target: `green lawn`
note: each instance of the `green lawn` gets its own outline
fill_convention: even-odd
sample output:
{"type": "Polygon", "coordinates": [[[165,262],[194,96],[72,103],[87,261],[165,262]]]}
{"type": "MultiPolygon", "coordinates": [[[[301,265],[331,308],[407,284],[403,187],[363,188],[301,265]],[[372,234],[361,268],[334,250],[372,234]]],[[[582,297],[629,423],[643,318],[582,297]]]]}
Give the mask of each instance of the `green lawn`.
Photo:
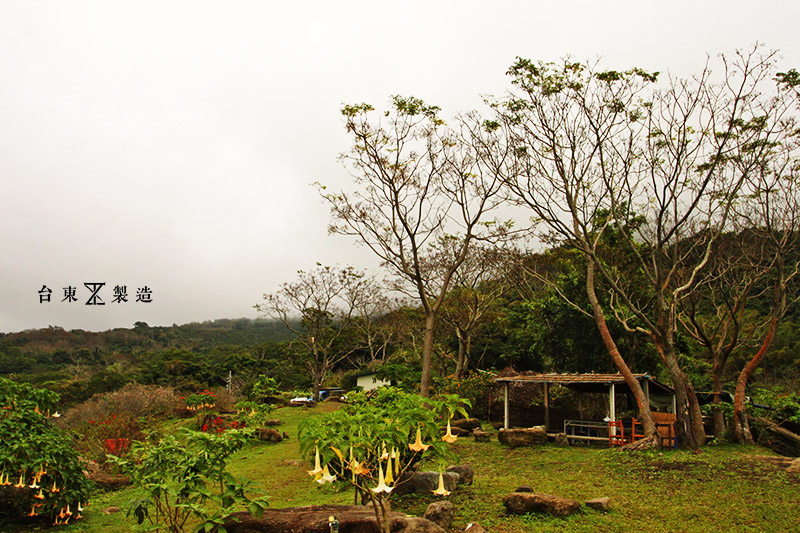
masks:
{"type": "MultiPolygon", "coordinates": [[[[771,453],[762,449],[727,446],[708,446],[700,453],[685,451],[669,451],[661,453],[631,453],[595,447],[560,448],[553,445],[531,448],[508,449],[497,442],[481,443],[462,437],[453,446],[462,463],[470,464],[475,470],[475,484],[455,490],[450,498],[457,508],[453,531],[462,531],[468,522],[477,521],[492,532],[551,531],[704,531],[800,531],[800,514],[796,511],[800,493],[800,476],[788,474],[757,456],[771,453]],[[531,516],[506,516],[502,501],[503,496],[522,484],[531,485],[536,491],[570,497],[580,501],[607,495],[612,499],[612,511],[606,514],[588,510],[566,519],[531,516]]],[[[291,439],[278,444],[256,443],[237,453],[230,463],[230,472],[254,481],[269,496],[271,507],[285,507],[327,503],[352,503],[353,493],[342,483],[319,487],[305,472],[312,466],[300,460],[297,433],[299,421],[337,408],[335,404],[324,404],[314,409],[284,408],[275,411],[275,417],[285,422],[279,429],[290,433],[291,439]]],[[[84,514],[84,519],[59,530],[64,531],[113,532],[130,530],[133,522],[124,516],[127,501],[136,495],[133,489],[97,494],[84,514]],[[123,508],[121,512],[106,515],[104,510],[112,506],[123,508]]],[[[393,509],[419,515],[436,498],[432,495],[392,500],[393,509]]]]}

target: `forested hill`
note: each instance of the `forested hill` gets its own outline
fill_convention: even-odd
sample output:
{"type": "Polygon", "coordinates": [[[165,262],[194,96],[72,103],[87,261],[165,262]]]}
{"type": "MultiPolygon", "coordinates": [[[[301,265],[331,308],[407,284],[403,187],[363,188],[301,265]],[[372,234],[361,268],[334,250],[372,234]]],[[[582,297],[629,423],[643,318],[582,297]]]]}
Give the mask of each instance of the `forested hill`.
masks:
{"type": "Polygon", "coordinates": [[[230,371],[241,377],[262,373],[285,362],[285,346],[292,335],[281,322],[262,319],[222,319],[167,327],[152,327],[140,321],[131,328],[118,328],[102,332],[91,332],[54,327],[0,335],[0,375],[46,387],[59,392],[67,403],[79,402],[96,393],[114,390],[129,382],[169,385],[188,390],[225,384],[223,379],[230,371]]]}
{"type": "Polygon", "coordinates": [[[15,347],[30,355],[51,354],[81,350],[110,352],[115,351],[129,352],[139,349],[164,349],[168,348],[187,349],[207,348],[222,344],[237,345],[255,345],[267,342],[279,342],[291,339],[291,334],[283,324],[276,320],[238,318],[240,319],[221,319],[177,325],[151,327],[144,322],[136,322],[132,328],[118,328],[101,332],[90,332],[78,329],[68,330],[57,326],[41,329],[4,334],[0,333],[0,351],[7,353],[6,348],[15,347]]]}

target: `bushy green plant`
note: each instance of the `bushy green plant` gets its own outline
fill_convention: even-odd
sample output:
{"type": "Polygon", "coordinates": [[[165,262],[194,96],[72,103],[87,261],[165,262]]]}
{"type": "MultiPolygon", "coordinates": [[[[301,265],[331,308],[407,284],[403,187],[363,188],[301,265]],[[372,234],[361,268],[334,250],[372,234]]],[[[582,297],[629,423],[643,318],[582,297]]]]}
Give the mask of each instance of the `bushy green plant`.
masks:
{"type": "Polygon", "coordinates": [[[207,389],[199,393],[192,394],[183,398],[184,401],[188,410],[193,411],[213,408],[217,403],[217,396],[207,389]]]}
{"type": "Polygon", "coordinates": [[[16,489],[14,499],[18,507],[30,508],[28,516],[47,516],[56,524],[66,523],[71,519],[79,519],[83,504],[88,502],[91,483],[83,473],[83,469],[72,440],[69,435],[51,425],[49,415],[58,416],[55,410],[59,402],[59,395],[53,392],[34,388],[27,384],[20,384],[0,377],[0,491],[16,489]]]}
{"type": "Polygon", "coordinates": [[[268,420],[274,408],[271,404],[262,404],[250,401],[240,401],[235,406],[239,414],[240,420],[250,427],[260,427],[268,420]]]}
{"type": "MultiPolygon", "coordinates": [[[[387,501],[399,478],[422,458],[431,458],[438,462],[441,470],[451,455],[446,445],[455,440],[449,429],[449,421],[457,411],[467,417],[465,409],[469,402],[453,394],[436,399],[426,398],[390,387],[383,387],[372,398],[361,392],[351,395],[350,404],[325,416],[311,418],[301,427],[300,436],[301,452],[315,463],[309,474],[319,483],[342,481],[353,486],[358,494],[371,502],[381,531],[389,532],[387,501]],[[446,423],[448,427],[447,435],[441,436],[441,426],[446,423]]],[[[436,494],[447,495],[441,480],[436,494]]]]}
{"type": "Polygon", "coordinates": [[[226,462],[230,455],[242,447],[251,433],[246,430],[230,430],[219,433],[208,433],[183,430],[183,441],[173,436],[166,436],[157,443],[136,443],[127,458],[112,457],[113,461],[131,476],[132,481],[147,492],[147,498],[131,501],[127,515],[133,515],[140,526],[147,520],[153,530],[174,533],[185,531],[189,520],[193,517],[200,522],[195,531],[210,531],[222,526],[226,517],[238,508],[247,508],[254,516],[259,516],[267,504],[265,497],[251,499],[246,494],[250,484],[247,480],[236,479],[226,471],[226,462]]]}
{"type": "Polygon", "coordinates": [[[488,403],[487,399],[491,389],[494,384],[495,373],[489,371],[479,370],[475,370],[460,379],[454,377],[446,378],[439,384],[441,390],[450,394],[455,394],[468,400],[473,407],[473,411],[480,409],[479,417],[488,414],[488,403]]]}
{"type": "Polygon", "coordinates": [[[794,430],[800,426],[800,393],[794,392],[784,392],[775,390],[759,389],[755,389],[753,392],[756,403],[770,407],[769,416],[772,420],[780,425],[784,425],[794,430]]]}
{"type": "Polygon", "coordinates": [[[277,380],[268,376],[261,374],[252,386],[249,392],[248,399],[258,402],[265,402],[271,397],[277,395],[279,391],[278,388],[277,380]]]}

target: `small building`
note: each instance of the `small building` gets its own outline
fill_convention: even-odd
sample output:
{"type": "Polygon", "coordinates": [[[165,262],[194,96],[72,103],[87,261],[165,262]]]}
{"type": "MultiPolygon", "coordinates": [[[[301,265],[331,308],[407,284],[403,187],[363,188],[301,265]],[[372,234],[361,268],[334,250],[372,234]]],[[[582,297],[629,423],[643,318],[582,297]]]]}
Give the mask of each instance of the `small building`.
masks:
{"type": "Polygon", "coordinates": [[[385,386],[391,386],[390,382],[378,378],[376,372],[365,372],[356,376],[356,385],[365,391],[376,389],[385,386]]]}

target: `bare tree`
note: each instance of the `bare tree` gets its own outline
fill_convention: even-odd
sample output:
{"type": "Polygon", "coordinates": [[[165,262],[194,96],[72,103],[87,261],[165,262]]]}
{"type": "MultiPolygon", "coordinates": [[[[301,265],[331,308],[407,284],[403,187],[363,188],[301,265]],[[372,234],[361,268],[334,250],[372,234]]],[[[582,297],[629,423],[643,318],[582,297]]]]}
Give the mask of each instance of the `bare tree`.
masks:
{"type": "Polygon", "coordinates": [[[393,298],[387,295],[391,290],[383,283],[379,282],[373,277],[367,277],[363,289],[351,295],[354,299],[350,304],[355,309],[356,317],[352,324],[353,328],[359,333],[361,342],[369,357],[368,364],[372,365],[385,363],[391,343],[397,339],[400,326],[399,321],[393,319],[395,313],[403,307],[405,301],[400,298],[393,298]]]}
{"type": "MultiPolygon", "coordinates": [[[[458,129],[449,128],[438,116],[439,109],[416,98],[396,97],[382,118],[373,118],[372,106],[365,104],[343,107],[347,132],[353,137],[353,147],[341,157],[351,171],[356,188],[353,192],[328,193],[320,186],[322,196],[329,203],[333,220],[329,232],[354,236],[378,256],[386,268],[404,282],[405,291],[419,301],[425,316],[420,393],[429,396],[435,321],[454,274],[466,257],[471,244],[478,239],[489,239],[503,234],[506,227],[487,219],[501,204],[499,177],[484,164],[472,134],[476,131],[477,118],[467,116],[457,120],[458,129]],[[457,241],[450,263],[441,270],[429,271],[422,259],[428,248],[447,234],[457,241]]],[[[497,140],[488,135],[477,140],[484,145],[490,145],[497,140]]]]}
{"type": "MultiPolygon", "coordinates": [[[[734,435],[737,441],[752,444],[753,440],[745,412],[745,393],[747,384],[753,373],[766,356],[776,336],[779,323],[790,307],[800,299],[798,280],[800,276],[800,263],[798,252],[800,248],[800,166],[798,156],[800,145],[797,136],[797,122],[791,117],[785,117],[782,124],[791,135],[782,141],[770,144],[770,158],[761,165],[758,172],[754,172],[743,189],[743,201],[736,205],[737,215],[756,241],[762,243],[763,257],[767,259],[765,271],[766,288],[771,294],[769,312],[769,323],[758,350],[747,362],[741,371],[736,383],[734,402],[734,435]]],[[[782,92],[791,94],[798,87],[797,83],[781,86],[782,92]]]]}
{"type": "Polygon", "coordinates": [[[642,126],[632,119],[648,85],[655,81],[655,76],[639,70],[622,73],[597,71],[596,66],[566,60],[561,64],[534,63],[520,58],[509,70],[514,87],[505,99],[494,104],[499,119],[486,126],[504,130],[515,150],[516,160],[511,164],[506,163],[505,176],[512,200],[530,209],[539,225],[541,238],[546,242],[574,247],[586,257],[586,289],[591,311],[609,355],[635,396],[646,436],[642,445],[659,446],[660,441],[645,393],[620,353],[609,331],[604,312],[596,293],[596,272],[601,261],[599,249],[612,222],[608,215],[612,208],[607,189],[612,180],[617,181],[628,172],[637,156],[632,138],[637,135],[642,126]]]}
{"type": "Polygon", "coordinates": [[[754,339],[766,330],[769,320],[753,320],[752,306],[765,296],[764,278],[769,270],[772,259],[762,241],[748,229],[733,231],[717,238],[705,270],[696,288],[682,302],[677,317],[684,329],[685,333],[703,348],[711,364],[712,386],[712,411],[714,419],[714,434],[718,437],[724,434],[726,429],[724,413],[721,407],[725,371],[730,357],[737,350],[746,349],[751,346],[754,339]]]}
{"type": "MultiPolygon", "coordinates": [[[[515,198],[527,205],[550,231],[550,237],[578,248],[587,258],[587,291],[599,329],[616,364],[626,376],[629,371],[610,340],[595,290],[595,275],[611,290],[613,316],[626,328],[650,336],[671,378],[676,395],[679,439],[695,449],[705,441],[702,417],[693,387],[679,363],[676,342],[678,306],[697,288],[717,237],[729,227],[729,213],[745,182],[760,171],[775,145],[788,135],[784,120],[790,101],[781,95],[771,96],[767,87],[774,72],[774,54],[761,54],[758,45],[749,51],[721,57],[722,77],[714,83],[709,67],[692,80],[671,78],[659,89],[656,76],[635,68],[625,72],[600,71],[596,66],[566,61],[560,66],[520,60],[510,70],[515,88],[508,99],[496,106],[516,143],[519,162],[508,182],[515,198]]],[[[638,391],[632,386],[641,409],[646,410],[638,391]]]]}
{"type": "MultiPolygon", "coordinates": [[[[508,274],[513,264],[512,257],[501,248],[494,246],[478,243],[469,252],[464,261],[454,274],[452,285],[442,308],[442,319],[455,333],[458,345],[458,353],[456,359],[455,378],[461,378],[470,366],[473,341],[476,334],[496,317],[500,298],[509,291],[511,278],[508,274]]],[[[446,240],[428,259],[435,264],[447,264],[447,260],[452,254],[448,249],[448,244],[446,240]]]]}
{"type": "Polygon", "coordinates": [[[310,272],[298,271],[297,281],[290,283],[284,283],[278,291],[263,296],[264,302],[254,306],[258,311],[274,319],[280,320],[296,337],[295,342],[299,344],[308,358],[308,365],[313,383],[313,399],[318,402],[321,384],[330,371],[353,352],[355,345],[342,346],[340,342],[353,320],[361,293],[369,287],[364,274],[350,267],[342,268],[318,265],[310,272]],[[296,316],[300,316],[300,322],[293,320],[296,316]]]}

